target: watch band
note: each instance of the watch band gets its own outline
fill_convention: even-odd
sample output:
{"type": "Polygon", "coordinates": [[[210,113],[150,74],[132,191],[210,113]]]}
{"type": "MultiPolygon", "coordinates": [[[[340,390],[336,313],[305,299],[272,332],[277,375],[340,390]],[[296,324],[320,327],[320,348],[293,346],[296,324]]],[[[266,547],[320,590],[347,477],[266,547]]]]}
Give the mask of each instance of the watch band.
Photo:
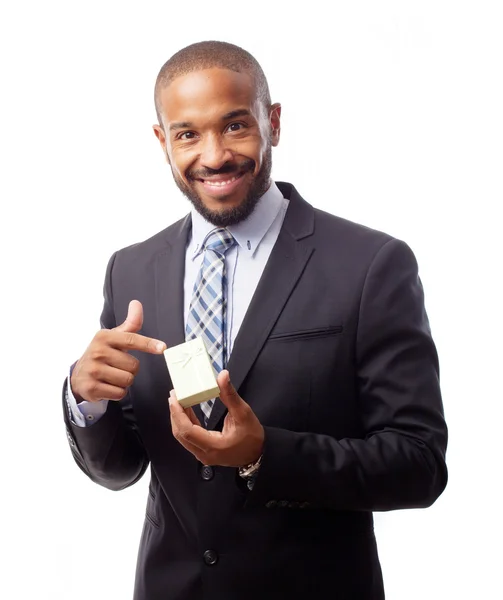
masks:
{"type": "Polygon", "coordinates": [[[238,472],[240,477],[244,479],[249,479],[255,476],[258,472],[259,468],[261,464],[263,455],[261,455],[256,461],[245,466],[239,467],[238,472]]]}

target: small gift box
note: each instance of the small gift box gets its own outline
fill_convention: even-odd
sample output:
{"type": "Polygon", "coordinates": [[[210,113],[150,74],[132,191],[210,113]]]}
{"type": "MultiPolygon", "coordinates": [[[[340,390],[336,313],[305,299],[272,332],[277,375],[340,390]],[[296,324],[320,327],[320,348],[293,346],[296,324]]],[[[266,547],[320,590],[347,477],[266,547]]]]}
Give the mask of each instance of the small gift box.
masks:
{"type": "Polygon", "coordinates": [[[181,405],[186,408],[217,397],[220,392],[210,358],[202,338],[199,337],[185,343],[166,349],[164,355],[177,398],[181,405]]]}

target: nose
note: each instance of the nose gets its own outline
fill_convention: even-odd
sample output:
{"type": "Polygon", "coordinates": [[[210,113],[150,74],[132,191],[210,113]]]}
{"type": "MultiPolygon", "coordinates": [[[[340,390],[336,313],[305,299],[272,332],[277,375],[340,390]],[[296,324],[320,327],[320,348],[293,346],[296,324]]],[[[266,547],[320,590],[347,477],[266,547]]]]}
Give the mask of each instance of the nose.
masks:
{"type": "Polygon", "coordinates": [[[200,160],[202,166],[215,170],[219,169],[226,163],[232,159],[232,153],[229,148],[227,148],[221,136],[215,135],[205,137],[203,144],[200,160]]]}

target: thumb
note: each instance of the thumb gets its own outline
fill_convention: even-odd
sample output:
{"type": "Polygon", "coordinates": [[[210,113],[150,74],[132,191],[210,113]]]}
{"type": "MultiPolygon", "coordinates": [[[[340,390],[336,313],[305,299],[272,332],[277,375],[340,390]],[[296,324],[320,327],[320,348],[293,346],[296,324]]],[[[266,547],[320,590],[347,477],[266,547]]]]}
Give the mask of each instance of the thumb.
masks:
{"type": "Polygon", "coordinates": [[[217,377],[217,381],[220,391],[220,399],[230,412],[234,411],[244,404],[245,404],[244,400],[240,397],[230,380],[230,376],[228,370],[222,370],[217,377]]]}
{"type": "Polygon", "coordinates": [[[115,328],[116,330],[126,332],[130,332],[134,333],[139,331],[143,324],[143,308],[141,303],[137,300],[132,300],[129,304],[127,316],[125,320],[122,324],[115,328]]]}

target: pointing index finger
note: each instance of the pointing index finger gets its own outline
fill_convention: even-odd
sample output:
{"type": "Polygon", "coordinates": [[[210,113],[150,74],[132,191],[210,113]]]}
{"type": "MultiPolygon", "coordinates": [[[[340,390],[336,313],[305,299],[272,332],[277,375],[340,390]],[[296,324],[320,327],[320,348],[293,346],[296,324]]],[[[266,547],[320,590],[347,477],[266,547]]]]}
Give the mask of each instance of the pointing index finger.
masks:
{"type": "Polygon", "coordinates": [[[130,332],[114,331],[114,338],[112,344],[115,347],[124,350],[137,350],[148,353],[155,354],[161,354],[166,349],[166,345],[164,342],[135,333],[130,332]]]}

